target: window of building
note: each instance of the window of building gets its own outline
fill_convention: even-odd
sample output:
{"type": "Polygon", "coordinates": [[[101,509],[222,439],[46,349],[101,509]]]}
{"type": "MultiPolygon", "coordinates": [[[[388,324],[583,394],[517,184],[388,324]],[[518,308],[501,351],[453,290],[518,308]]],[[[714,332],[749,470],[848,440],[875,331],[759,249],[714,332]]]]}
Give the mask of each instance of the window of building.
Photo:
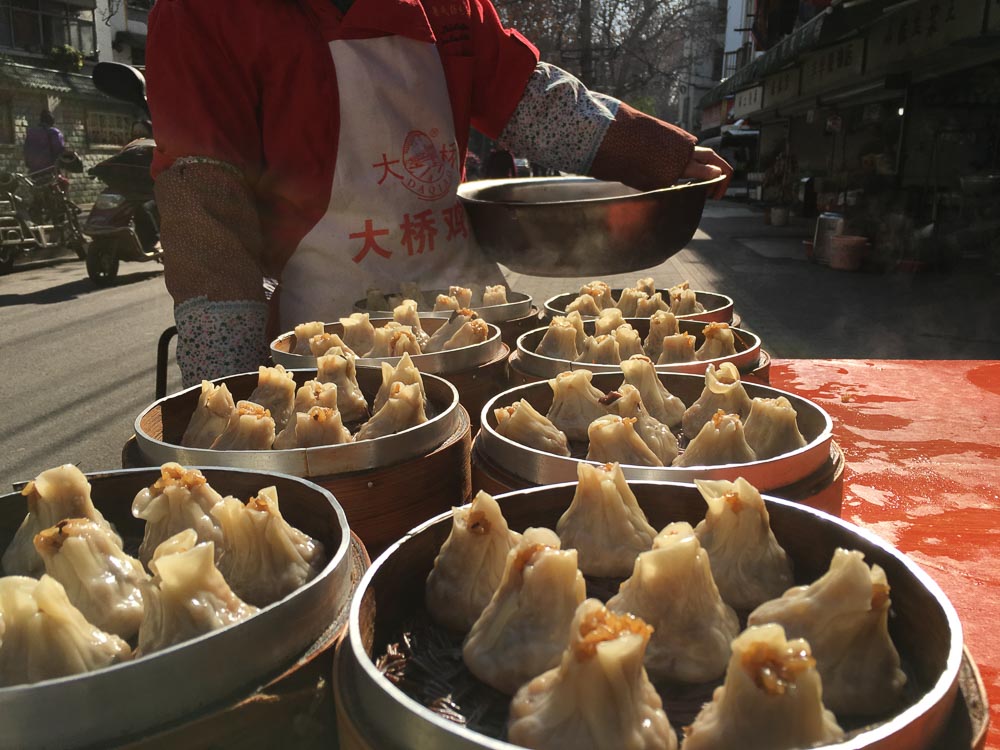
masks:
{"type": "Polygon", "coordinates": [[[5,144],[10,144],[14,142],[13,115],[12,105],[9,98],[0,97],[0,143],[5,144]]]}
{"type": "Polygon", "coordinates": [[[50,0],[0,0],[0,47],[43,53],[57,46],[70,45],[88,56],[94,54],[96,49],[94,11],[80,7],[75,4],[50,0]]]}
{"type": "Polygon", "coordinates": [[[131,131],[133,120],[130,116],[114,113],[91,111],[87,113],[86,129],[89,145],[106,145],[121,146],[131,141],[131,131]]]}
{"type": "Polygon", "coordinates": [[[130,21],[135,21],[143,23],[148,23],[148,15],[154,4],[155,0],[126,0],[126,7],[127,19],[130,21]]]}

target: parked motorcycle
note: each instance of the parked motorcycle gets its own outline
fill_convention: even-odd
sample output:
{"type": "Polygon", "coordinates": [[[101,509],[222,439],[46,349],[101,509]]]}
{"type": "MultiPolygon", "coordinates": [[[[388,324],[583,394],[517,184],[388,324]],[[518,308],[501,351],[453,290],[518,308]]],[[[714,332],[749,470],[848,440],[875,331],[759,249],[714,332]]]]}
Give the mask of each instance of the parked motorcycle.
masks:
{"type": "Polygon", "coordinates": [[[73,250],[82,260],[87,255],[87,243],[79,223],[80,208],[69,197],[69,181],[63,172],[83,172],[82,162],[74,152],[66,150],[52,168],[29,174],[13,172],[0,172],[0,273],[7,273],[19,258],[33,255],[51,257],[50,251],[61,249],[73,250]]]}
{"type": "MultiPolygon", "coordinates": [[[[108,187],[97,197],[84,225],[84,231],[91,239],[86,259],[88,275],[99,286],[111,285],[117,277],[121,261],[161,261],[162,247],[159,241],[159,217],[153,194],[153,181],[149,173],[156,142],[150,138],[139,138],[129,143],[118,153],[89,169],[88,174],[104,182],[108,187]]],[[[97,88],[108,95],[133,104],[148,112],[145,96],[145,81],[141,72],[128,64],[102,62],[95,66],[92,77],[97,88]]]]}

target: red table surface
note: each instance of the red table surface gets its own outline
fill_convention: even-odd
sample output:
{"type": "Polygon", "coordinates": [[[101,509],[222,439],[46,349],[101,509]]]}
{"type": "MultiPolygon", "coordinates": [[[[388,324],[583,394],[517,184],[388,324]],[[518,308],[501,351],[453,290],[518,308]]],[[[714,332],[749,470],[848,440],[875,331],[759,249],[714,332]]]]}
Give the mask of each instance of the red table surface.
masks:
{"type": "Polygon", "coordinates": [[[962,622],[966,644],[979,667],[990,701],[990,726],[986,747],[1000,749],[1000,559],[996,554],[1000,543],[1000,361],[905,360],[774,360],[770,373],[770,385],[806,397],[826,409],[834,421],[834,438],[846,453],[843,518],[873,531],[909,555],[929,573],[950,598],[962,622]]]}

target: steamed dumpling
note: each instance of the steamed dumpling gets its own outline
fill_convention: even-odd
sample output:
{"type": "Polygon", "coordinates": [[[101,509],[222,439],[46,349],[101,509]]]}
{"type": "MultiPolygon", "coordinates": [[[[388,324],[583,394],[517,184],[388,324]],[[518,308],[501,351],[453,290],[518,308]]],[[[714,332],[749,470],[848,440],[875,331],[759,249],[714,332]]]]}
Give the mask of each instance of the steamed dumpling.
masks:
{"type": "Polygon", "coordinates": [[[396,382],[391,385],[389,396],[386,402],[376,414],[362,426],[355,437],[356,441],[376,438],[400,432],[427,421],[425,410],[425,399],[420,383],[405,384],[401,382],[396,382]]]}
{"type": "Polygon", "coordinates": [[[216,385],[206,380],[202,380],[199,400],[180,442],[182,446],[194,448],[210,448],[215,439],[224,431],[231,415],[236,409],[235,402],[225,383],[216,385]]]}
{"type": "Polygon", "coordinates": [[[489,326],[483,319],[472,319],[463,324],[443,345],[442,350],[450,350],[474,345],[485,342],[489,337],[489,326]]]}
{"type": "Polygon", "coordinates": [[[470,288],[463,287],[456,285],[449,286],[448,294],[456,299],[462,308],[471,308],[473,293],[470,288]]]}
{"type": "Polygon", "coordinates": [[[626,465],[649,466],[660,466],[664,464],[636,432],[637,418],[623,418],[614,413],[600,417],[592,422],[588,429],[589,448],[586,457],[588,461],[615,462],[626,465]]]}
{"type": "Polygon", "coordinates": [[[637,309],[639,301],[648,299],[648,294],[644,291],[635,289],[625,288],[622,292],[616,305],[625,318],[637,317],[637,309]]]}
{"type": "MultiPolygon", "coordinates": [[[[343,328],[342,339],[351,350],[361,356],[365,356],[374,346],[375,329],[370,320],[369,313],[352,313],[349,317],[338,319],[343,328]]],[[[381,301],[384,305],[384,297],[381,301]]]]}
{"type": "Polygon", "coordinates": [[[581,294],[569,303],[565,307],[567,313],[576,312],[582,315],[595,317],[599,315],[601,311],[599,303],[595,297],[589,294],[581,294]]]}
{"type": "Polygon", "coordinates": [[[280,450],[344,444],[352,440],[351,432],[344,426],[339,411],[335,408],[315,406],[305,413],[297,412],[284,430],[276,436],[273,449],[280,450]]]}
{"type": "Polygon", "coordinates": [[[674,290],[676,288],[671,288],[671,310],[676,316],[690,315],[705,312],[705,307],[697,300],[697,296],[695,291],[688,289],[680,289],[675,295],[674,290]]]}
{"type": "Polygon", "coordinates": [[[315,336],[323,333],[325,329],[325,324],[320,321],[311,321],[294,326],[295,342],[295,346],[291,353],[301,355],[308,355],[311,353],[310,340],[315,336]]]}
{"type": "Polygon", "coordinates": [[[584,347],[576,361],[583,364],[618,364],[621,360],[618,343],[613,335],[602,334],[594,337],[586,337],[584,347]]]}
{"type": "Polygon", "coordinates": [[[403,300],[400,304],[393,309],[393,318],[396,322],[409,327],[416,341],[419,350],[426,346],[429,341],[430,337],[422,328],[418,310],[418,304],[416,300],[407,298],[403,300]]]}
{"type": "Polygon", "coordinates": [[[582,369],[562,372],[548,382],[553,391],[553,401],[546,417],[572,441],[583,441],[588,439],[588,427],[592,421],[607,414],[608,410],[601,402],[605,394],[591,384],[593,373],[588,370],[582,369]]]}
{"type": "Polygon", "coordinates": [[[621,368],[624,374],[624,382],[637,388],[645,407],[654,418],[670,427],[675,427],[680,423],[685,407],[682,401],[671,393],[660,380],[655,370],[653,363],[648,357],[637,355],[621,362],[621,368]]]}
{"type": "Polygon", "coordinates": [[[677,750],[677,738],[662,705],[662,700],[643,669],[643,658],[652,628],[633,615],[612,613],[596,599],[588,599],[578,607],[570,627],[568,646],[556,667],[536,677],[517,691],[510,708],[509,741],[525,747],[546,750],[604,750],[609,748],[633,750],[677,750]]]}
{"type": "Polygon", "coordinates": [[[749,414],[745,422],[745,433],[748,444],[752,447],[760,459],[766,459],[794,451],[805,446],[807,442],[798,428],[796,411],[786,397],[780,396],[775,399],[756,398],[752,400],[749,414]]]}
{"type": "Polygon", "coordinates": [[[263,488],[245,504],[233,497],[228,497],[213,507],[211,513],[223,531],[218,567],[235,594],[245,602],[262,607],[280,599],[314,578],[327,562],[323,544],[287,523],[280,512],[276,487],[263,488]]]}
{"type": "Polygon", "coordinates": [[[318,359],[318,370],[316,380],[322,383],[333,382],[337,387],[337,407],[345,423],[353,423],[365,420],[368,416],[368,404],[357,382],[355,358],[348,354],[338,353],[325,356],[318,359]]]}
{"type": "Polygon", "coordinates": [[[553,319],[547,328],[536,348],[536,353],[544,356],[571,361],[576,360],[579,355],[576,342],[577,330],[575,326],[564,317],[559,316],[553,319]]]}
{"type": "Polygon", "coordinates": [[[453,296],[445,294],[437,294],[433,308],[433,312],[455,311],[460,310],[462,307],[458,300],[453,296]]]}
{"type": "Polygon", "coordinates": [[[752,404],[741,382],[738,369],[730,362],[723,362],[717,369],[710,364],[706,368],[706,384],[700,396],[683,414],[681,423],[685,434],[690,438],[697,436],[704,425],[712,419],[719,409],[729,414],[737,414],[742,419],[747,419],[752,404]]]}
{"type": "Polygon", "coordinates": [[[688,683],[703,683],[723,676],[730,656],[730,643],[740,630],[738,618],[733,609],[724,602],[714,581],[708,555],[700,544],[690,524],[679,522],[668,525],[654,538],[651,550],[641,552],[635,560],[631,576],[621,584],[619,592],[606,603],[611,611],[632,613],[653,626],[653,632],[645,657],[645,668],[653,678],[688,683]]]}
{"type": "Polygon", "coordinates": [[[231,416],[226,428],[211,445],[211,450],[265,450],[271,448],[276,436],[276,427],[270,411],[261,405],[248,401],[240,401],[231,416]]]}
{"type": "Polygon", "coordinates": [[[5,576],[0,582],[0,687],[32,683],[86,672],[130,660],[132,656],[131,648],[124,640],[91,624],[70,601],[62,584],[50,576],[44,574],[40,580],[21,576],[5,576]]]}
{"type": "Polygon", "coordinates": [[[602,577],[625,577],[631,572],[636,555],[651,548],[656,531],[647,521],[618,464],[593,465],[581,462],[578,466],[578,482],[571,504],[558,521],[556,530],[564,547],[577,549],[580,570],[587,575],[602,577]]]}
{"type": "Polygon", "coordinates": [[[579,291],[581,295],[587,295],[593,297],[601,310],[612,308],[615,304],[610,285],[603,281],[598,280],[594,280],[582,286],[579,291]]]}
{"type": "Polygon", "coordinates": [[[515,547],[508,554],[502,578],[489,603],[474,624],[463,645],[462,659],[474,676],[504,693],[512,694],[529,679],[557,665],[568,641],[570,627],[576,608],[585,599],[585,582],[577,567],[576,550],[560,550],[560,539],[549,529],[529,528],[515,547]]]}
{"type": "Polygon", "coordinates": [[[651,360],[657,360],[661,356],[664,337],[678,334],[678,325],[676,317],[668,311],[657,311],[651,315],[648,333],[644,343],[645,353],[651,360]]]}
{"type": "Polygon", "coordinates": [[[900,658],[888,632],[889,594],[890,590],[885,573],[878,565],[868,566],[861,552],[836,549],[829,570],[812,584],[789,589],[781,597],[762,604],[750,614],[748,625],[778,623],[788,634],[809,640],[823,684],[823,696],[826,706],[838,714],[874,716],[886,714],[898,708],[907,678],[900,668],[900,658]]]}
{"type": "Polygon", "coordinates": [[[696,338],[690,334],[680,333],[670,336],[665,336],[662,340],[661,352],[656,364],[671,364],[696,361],[696,352],[695,348],[696,338]]]}
{"type": "Polygon", "coordinates": [[[329,333],[324,331],[309,338],[309,352],[316,358],[323,356],[335,348],[356,355],[358,354],[336,333],[329,333]]]}
{"type": "Polygon", "coordinates": [[[372,349],[368,352],[367,357],[372,358],[396,357],[408,352],[412,354],[421,354],[421,348],[414,331],[409,326],[398,323],[393,320],[375,329],[375,336],[372,349]]]}
{"type": "Polygon", "coordinates": [[[469,506],[452,508],[452,529],[435,559],[433,568],[426,581],[426,604],[428,613],[438,622],[454,630],[468,632],[491,599],[501,580],[509,551],[516,546],[521,537],[520,533],[510,530],[498,504],[489,494],[479,491],[469,506]]]}
{"type": "Polygon", "coordinates": [[[561,431],[545,416],[532,407],[528,401],[522,399],[512,405],[494,410],[494,414],[497,421],[496,430],[498,434],[523,445],[556,455],[569,457],[570,453],[567,436],[561,431]]]}
{"type": "Polygon", "coordinates": [[[732,642],[732,651],[723,685],[714,691],[712,701],[704,705],[691,726],[686,728],[681,750],[794,750],[839,742],[845,735],[833,714],[823,706],[827,685],[821,679],[808,642],[801,639],[786,640],[785,633],[779,625],[765,625],[760,627],[749,627],[732,642]]]}
{"type": "Polygon", "coordinates": [[[626,323],[615,329],[612,333],[617,345],[620,360],[629,358],[634,355],[643,355],[644,351],[640,334],[630,325],[626,323]]]}
{"type": "Polygon", "coordinates": [[[482,301],[483,306],[493,306],[507,304],[507,292],[506,287],[502,285],[487,285],[484,290],[482,301]]]}
{"type": "Polygon", "coordinates": [[[307,413],[312,407],[317,406],[329,408],[337,408],[337,385],[333,383],[322,383],[317,380],[308,380],[297,390],[294,407],[296,413],[307,413]]]}
{"type": "Polygon", "coordinates": [[[652,277],[644,277],[637,280],[637,281],[633,288],[639,291],[641,291],[649,295],[656,293],[656,288],[655,279],[652,277]]]}
{"type": "Polygon", "coordinates": [[[669,311],[669,303],[664,300],[661,292],[652,292],[646,299],[639,298],[636,303],[636,312],[635,317],[641,318],[650,317],[658,311],[669,311]]]}
{"type": "Polygon", "coordinates": [[[258,385],[247,400],[263,407],[269,411],[276,432],[283,429],[294,412],[294,403],[296,391],[296,386],[293,374],[285,370],[281,364],[270,367],[260,366],[258,374],[258,385]]]}
{"type": "Polygon", "coordinates": [[[420,373],[408,354],[404,353],[397,364],[393,366],[387,362],[381,362],[382,383],[373,403],[373,407],[376,412],[382,408],[388,399],[393,384],[398,382],[407,385],[417,383],[426,401],[426,394],[420,373]]]}
{"type": "Polygon", "coordinates": [[[448,320],[437,329],[431,336],[426,347],[422,348],[424,353],[432,353],[444,350],[445,346],[465,324],[477,318],[477,314],[470,309],[462,308],[452,312],[448,320]]]}
{"type": "Polygon", "coordinates": [[[594,323],[595,336],[605,335],[609,334],[619,327],[626,324],[621,310],[615,307],[602,309],[594,323]]]}
{"type": "Polygon", "coordinates": [[[636,420],[633,425],[635,432],[664,466],[670,465],[679,452],[677,439],[668,427],[651,416],[642,402],[638,389],[628,384],[623,384],[618,391],[608,395],[609,399],[617,393],[619,397],[609,403],[610,410],[623,418],[632,418],[636,420]]]}
{"type": "Polygon", "coordinates": [[[44,562],[47,574],[62,584],[70,601],[95,627],[126,640],[133,638],[137,632],[143,616],[142,583],[149,578],[141,563],[124,552],[117,538],[105,527],[88,519],[65,519],[35,536],[34,545],[44,562]]]}
{"type": "Polygon", "coordinates": [[[734,414],[726,414],[719,410],[710,422],[706,423],[696,437],[690,442],[685,451],[676,458],[672,465],[681,467],[722,465],[748,463],[757,460],[756,455],[747,443],[739,416],[734,414]]]}
{"type": "Polygon", "coordinates": [[[714,322],[705,326],[703,330],[705,339],[703,344],[696,352],[697,359],[702,361],[736,356],[735,338],[732,330],[727,323],[719,322],[714,322]]]}
{"type": "MultiPolygon", "coordinates": [[[[91,496],[91,487],[84,474],[75,465],[68,464],[42,472],[20,492],[27,500],[27,514],[1,559],[5,575],[40,576],[46,569],[34,546],[33,541],[37,534],[66,518],[88,518],[113,533],[113,529],[93,503],[91,496]]],[[[113,535],[120,546],[121,542],[119,536],[113,535]]]]}
{"type": "Polygon", "coordinates": [[[710,558],[713,575],[724,600],[737,610],[746,611],[780,595],[793,584],[791,561],[770,530],[768,511],[760,494],[747,480],[739,478],[734,482],[723,480],[694,480],[708,507],[705,518],[695,527],[695,532],[710,558]]]}

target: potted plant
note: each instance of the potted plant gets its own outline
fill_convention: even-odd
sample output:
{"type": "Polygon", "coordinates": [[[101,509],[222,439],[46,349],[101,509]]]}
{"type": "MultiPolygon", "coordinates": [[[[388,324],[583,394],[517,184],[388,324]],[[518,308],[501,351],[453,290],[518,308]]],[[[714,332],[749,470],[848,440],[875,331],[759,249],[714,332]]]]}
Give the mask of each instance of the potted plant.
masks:
{"type": "Polygon", "coordinates": [[[63,72],[72,73],[78,72],[83,69],[84,61],[84,55],[73,46],[64,44],[51,48],[48,54],[48,58],[56,69],[63,72]]]}

